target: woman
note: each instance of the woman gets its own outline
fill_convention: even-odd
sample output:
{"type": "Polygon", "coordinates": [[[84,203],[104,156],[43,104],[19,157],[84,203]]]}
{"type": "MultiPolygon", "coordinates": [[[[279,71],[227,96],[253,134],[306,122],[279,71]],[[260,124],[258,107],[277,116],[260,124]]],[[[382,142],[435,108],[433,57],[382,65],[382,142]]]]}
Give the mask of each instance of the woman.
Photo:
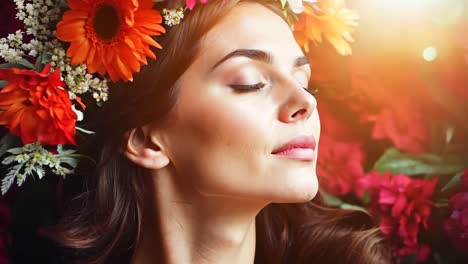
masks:
{"type": "MultiPolygon", "coordinates": [[[[136,76],[131,84],[112,88],[113,94],[98,122],[96,142],[98,165],[97,173],[87,179],[86,191],[80,196],[79,202],[61,222],[58,238],[64,246],[75,250],[75,261],[100,263],[388,263],[387,253],[366,215],[362,213],[323,209],[309,201],[316,196],[318,188],[316,168],[320,127],[316,98],[307,91],[311,70],[276,2],[212,0],[187,12],[181,24],[170,28],[160,41],[164,49],[158,51],[158,59],[136,76]]],[[[183,7],[184,1],[171,1],[168,8],[183,7]]]]}

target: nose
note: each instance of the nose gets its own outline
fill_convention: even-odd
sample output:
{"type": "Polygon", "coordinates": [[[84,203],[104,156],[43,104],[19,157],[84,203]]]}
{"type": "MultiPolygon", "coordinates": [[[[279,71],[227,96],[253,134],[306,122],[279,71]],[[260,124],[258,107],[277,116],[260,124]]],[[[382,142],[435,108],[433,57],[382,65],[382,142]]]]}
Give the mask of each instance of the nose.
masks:
{"type": "Polygon", "coordinates": [[[280,107],[279,116],[280,121],[286,123],[290,123],[297,122],[301,120],[307,120],[317,108],[317,103],[316,98],[307,91],[296,82],[296,81],[292,80],[287,83],[289,89],[283,89],[289,91],[285,93],[285,99],[280,107]]]}

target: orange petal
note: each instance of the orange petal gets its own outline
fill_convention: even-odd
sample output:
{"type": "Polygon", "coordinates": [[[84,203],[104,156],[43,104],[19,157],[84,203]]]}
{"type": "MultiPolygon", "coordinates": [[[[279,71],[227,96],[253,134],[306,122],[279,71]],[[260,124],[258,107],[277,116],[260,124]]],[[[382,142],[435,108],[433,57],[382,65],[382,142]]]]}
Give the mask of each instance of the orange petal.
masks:
{"type": "Polygon", "coordinates": [[[85,22],[80,20],[75,21],[70,23],[62,21],[57,24],[57,29],[56,33],[57,37],[58,38],[63,41],[69,42],[77,40],[85,37],[85,22]]]}
{"type": "Polygon", "coordinates": [[[154,5],[154,1],[150,0],[140,0],[139,3],[139,10],[146,9],[152,9],[152,8],[154,5]]]}
{"type": "Polygon", "coordinates": [[[79,10],[68,10],[63,14],[62,21],[67,22],[73,22],[76,20],[87,20],[89,14],[90,13],[85,11],[79,10]]]}
{"type": "Polygon", "coordinates": [[[112,82],[117,82],[119,79],[119,74],[116,72],[112,66],[113,59],[114,53],[112,50],[106,50],[105,54],[104,55],[103,62],[105,70],[109,75],[110,79],[111,77],[112,82]]]}
{"type": "Polygon", "coordinates": [[[70,9],[81,10],[89,10],[89,4],[80,0],[67,0],[68,6],[69,4],[70,9]]]}
{"type": "Polygon", "coordinates": [[[93,73],[97,71],[97,67],[94,62],[96,53],[96,48],[94,47],[94,43],[90,43],[90,46],[87,58],[86,59],[86,64],[88,68],[88,72],[91,73],[93,73]]]}
{"type": "Polygon", "coordinates": [[[161,24],[162,22],[162,17],[159,11],[148,9],[150,10],[140,10],[135,13],[135,21],[138,23],[148,23],[161,24]]]}
{"type": "Polygon", "coordinates": [[[71,42],[71,44],[68,49],[67,51],[67,55],[68,57],[72,57],[75,56],[75,55],[80,48],[83,43],[87,41],[86,39],[81,39],[83,40],[71,42]]]}
{"type": "Polygon", "coordinates": [[[151,37],[147,35],[141,34],[139,34],[140,39],[141,37],[142,42],[155,47],[162,48],[159,43],[158,43],[151,37]]]}
{"type": "Polygon", "coordinates": [[[71,61],[71,64],[76,64],[83,63],[86,59],[90,48],[90,44],[89,41],[84,41],[79,47],[76,52],[71,61]]]}
{"type": "Polygon", "coordinates": [[[134,80],[133,79],[132,73],[122,61],[119,57],[120,56],[115,56],[114,59],[114,63],[113,65],[116,70],[119,74],[122,80],[126,81],[130,80],[134,80]]]}
{"type": "Polygon", "coordinates": [[[140,70],[140,64],[138,60],[138,52],[137,54],[134,50],[123,44],[119,48],[121,57],[128,65],[131,68],[132,72],[139,72],[140,70]]]}
{"type": "Polygon", "coordinates": [[[95,47],[95,54],[92,63],[91,63],[98,73],[102,76],[104,76],[106,72],[105,66],[104,63],[105,53],[107,49],[102,47],[103,46],[97,45],[95,47]]]}
{"type": "Polygon", "coordinates": [[[84,111],[85,109],[86,111],[86,105],[84,104],[79,96],[76,96],[75,99],[84,111]]]}

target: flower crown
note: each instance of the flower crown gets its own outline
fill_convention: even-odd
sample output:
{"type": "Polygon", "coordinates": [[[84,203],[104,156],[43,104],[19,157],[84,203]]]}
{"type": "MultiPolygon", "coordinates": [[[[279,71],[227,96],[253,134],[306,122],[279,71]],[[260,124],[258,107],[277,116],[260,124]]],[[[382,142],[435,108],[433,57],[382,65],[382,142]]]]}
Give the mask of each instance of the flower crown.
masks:
{"type": "MultiPolygon", "coordinates": [[[[65,176],[73,173],[82,155],[76,152],[78,134],[93,134],[79,126],[87,104],[96,104],[100,107],[108,98],[110,82],[132,81],[134,75],[151,59],[158,59],[153,48],[162,48],[155,38],[165,33],[167,28],[182,23],[186,10],[191,10],[198,4],[196,0],[186,0],[186,6],[182,8],[155,10],[153,0],[13,0],[16,5],[16,18],[24,23],[25,31],[21,30],[0,39],[0,56],[6,63],[0,65],[0,143],[1,171],[5,171],[0,190],[4,195],[15,181],[19,187],[25,182],[26,178],[35,175],[40,179],[48,173],[65,176]],[[85,96],[95,99],[86,103],[80,98],[85,96]]],[[[355,12],[345,8],[343,1],[329,0],[299,0],[277,0],[291,23],[298,43],[308,52],[311,44],[321,43],[324,37],[343,55],[351,54],[349,42],[353,41],[351,35],[356,24],[357,16],[355,12]]],[[[209,0],[200,0],[201,5],[209,0]]]]}

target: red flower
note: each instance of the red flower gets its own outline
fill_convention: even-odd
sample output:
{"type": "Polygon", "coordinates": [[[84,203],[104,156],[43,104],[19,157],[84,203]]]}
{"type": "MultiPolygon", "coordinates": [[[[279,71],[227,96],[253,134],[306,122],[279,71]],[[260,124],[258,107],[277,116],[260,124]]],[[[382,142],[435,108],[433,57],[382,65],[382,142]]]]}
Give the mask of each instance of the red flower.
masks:
{"type": "Polygon", "coordinates": [[[426,120],[421,110],[414,105],[409,98],[400,98],[397,102],[382,109],[378,115],[370,116],[367,119],[374,122],[374,127],[372,133],[373,138],[378,139],[382,139],[386,138],[390,139],[395,146],[401,150],[416,153],[420,153],[425,151],[429,145],[429,134],[426,120]]]}
{"type": "Polygon", "coordinates": [[[447,233],[450,240],[453,246],[457,249],[461,251],[468,251],[468,191],[468,171],[468,167],[461,176],[461,180],[464,192],[457,193],[450,198],[449,204],[451,211],[450,217],[444,222],[444,228],[447,233]]]}
{"type": "Polygon", "coordinates": [[[57,145],[58,144],[75,144],[75,123],[77,116],[72,109],[72,105],[67,91],[62,88],[66,85],[61,81],[60,72],[57,70],[49,74],[50,68],[49,64],[41,73],[31,70],[15,69],[0,69],[0,79],[8,82],[8,85],[3,88],[0,92],[0,109],[5,111],[0,113],[0,125],[4,125],[14,134],[20,137],[24,144],[28,144],[38,141],[43,144],[57,145]]]}
{"type": "Polygon", "coordinates": [[[317,168],[317,172],[319,176],[321,187],[328,192],[335,195],[344,195],[349,193],[352,191],[356,191],[359,196],[362,192],[357,187],[358,180],[364,176],[363,163],[365,155],[360,144],[353,142],[339,142],[326,135],[322,135],[320,141],[320,153],[317,168]]]}
{"type": "Polygon", "coordinates": [[[327,108],[336,102],[330,101],[319,106],[322,131],[319,145],[320,151],[317,167],[317,171],[319,178],[321,187],[326,191],[335,195],[344,195],[354,191],[359,194],[361,194],[356,185],[359,179],[365,176],[363,166],[365,158],[365,153],[362,148],[359,138],[355,132],[350,129],[351,125],[338,117],[335,109],[327,108]]]}
{"type": "Polygon", "coordinates": [[[424,261],[431,250],[425,245],[418,242],[418,235],[421,227],[427,230],[428,226],[428,219],[431,213],[433,203],[430,199],[434,191],[438,178],[430,180],[424,179],[414,179],[402,174],[394,176],[387,172],[382,176],[375,172],[371,172],[367,177],[367,188],[369,188],[371,195],[371,200],[369,206],[369,211],[380,219],[380,226],[382,233],[388,237],[393,251],[398,256],[402,256],[410,254],[418,254],[418,261],[424,261]]]}

